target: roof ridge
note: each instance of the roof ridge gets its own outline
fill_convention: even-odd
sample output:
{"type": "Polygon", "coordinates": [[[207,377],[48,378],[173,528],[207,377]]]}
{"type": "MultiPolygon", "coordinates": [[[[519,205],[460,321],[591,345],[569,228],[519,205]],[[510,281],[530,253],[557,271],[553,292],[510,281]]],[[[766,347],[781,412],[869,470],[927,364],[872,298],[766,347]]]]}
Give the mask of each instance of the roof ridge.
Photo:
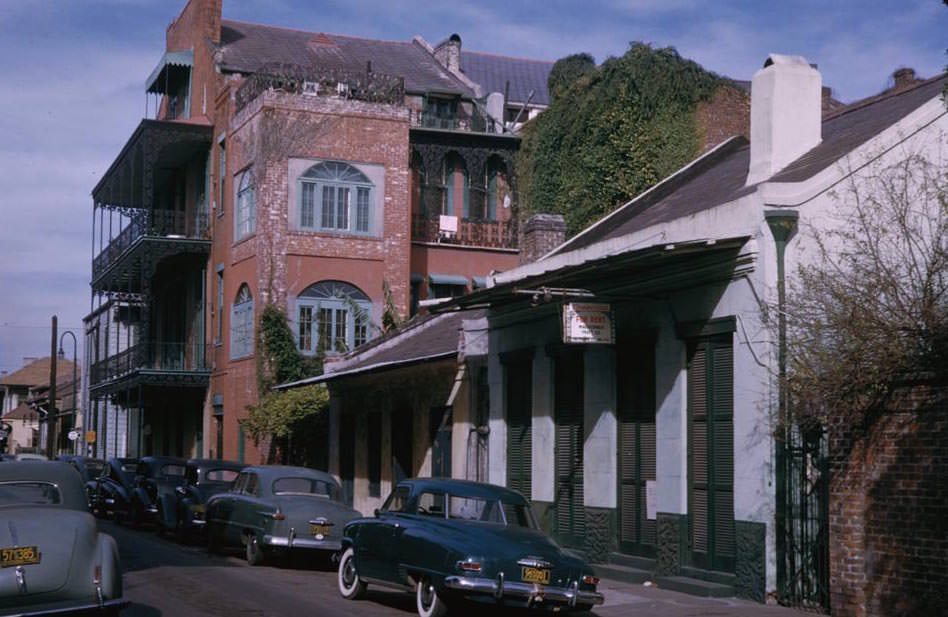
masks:
{"type": "Polygon", "coordinates": [[[321,34],[337,38],[343,38],[386,43],[390,43],[408,45],[411,41],[396,40],[388,39],[381,39],[323,31],[306,30],[284,26],[280,26],[233,19],[222,19],[222,25],[226,22],[245,25],[268,29],[299,33],[302,34],[317,35],[321,34]]]}
{"type": "Polygon", "coordinates": [[[847,114],[896,97],[913,92],[918,89],[924,87],[941,80],[948,78],[948,71],[918,82],[906,88],[898,90],[892,89],[887,90],[875,95],[869,96],[846,105],[842,108],[826,116],[823,120],[824,123],[830,121],[847,114]]]}
{"type": "Polygon", "coordinates": [[[553,65],[556,61],[538,59],[519,56],[512,56],[507,54],[503,54],[462,49],[461,54],[471,54],[503,58],[514,60],[533,62],[553,65]]]}

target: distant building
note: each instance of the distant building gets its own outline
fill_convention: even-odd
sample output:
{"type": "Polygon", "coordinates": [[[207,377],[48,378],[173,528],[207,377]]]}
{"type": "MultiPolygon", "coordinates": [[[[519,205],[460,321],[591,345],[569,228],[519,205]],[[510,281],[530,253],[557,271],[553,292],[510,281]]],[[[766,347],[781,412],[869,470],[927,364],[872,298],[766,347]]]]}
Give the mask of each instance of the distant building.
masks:
{"type": "MultiPolygon", "coordinates": [[[[36,447],[45,448],[46,444],[37,442],[25,428],[25,421],[30,427],[29,431],[42,429],[42,435],[45,436],[45,405],[42,413],[36,411],[33,405],[36,392],[48,390],[50,375],[50,357],[30,359],[21,369],[0,377],[0,395],[2,395],[2,413],[0,419],[7,421],[14,427],[12,439],[8,444],[9,451],[13,452],[15,447],[36,447]]],[[[60,436],[57,447],[66,448],[71,447],[64,435],[76,425],[78,411],[81,406],[74,405],[72,401],[73,362],[61,357],[56,362],[57,387],[60,413],[57,432],[60,436]],[[62,405],[64,393],[68,397],[67,406],[62,405]]],[[[77,384],[77,396],[80,389],[77,384]]]]}

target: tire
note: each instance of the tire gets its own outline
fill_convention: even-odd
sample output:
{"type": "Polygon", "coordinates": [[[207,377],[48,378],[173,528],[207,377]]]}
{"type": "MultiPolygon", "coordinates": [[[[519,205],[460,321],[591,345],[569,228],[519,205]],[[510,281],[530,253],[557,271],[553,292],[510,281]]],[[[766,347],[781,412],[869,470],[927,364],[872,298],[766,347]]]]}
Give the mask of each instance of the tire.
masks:
{"type": "Polygon", "coordinates": [[[190,536],[189,529],[184,524],[182,520],[179,517],[176,521],[174,532],[174,536],[177,543],[184,545],[189,545],[190,536]]]}
{"type": "Polygon", "coordinates": [[[337,582],[339,591],[343,598],[350,600],[357,600],[365,595],[367,584],[361,580],[356,570],[354,562],[354,549],[350,546],[343,553],[339,561],[339,566],[337,576],[337,582]]]}
{"type": "Polygon", "coordinates": [[[424,577],[417,583],[416,590],[416,606],[419,617],[443,617],[447,612],[447,606],[429,577],[424,577]]]}
{"type": "Polygon", "coordinates": [[[246,548],[246,559],[249,566],[258,566],[263,564],[265,560],[264,550],[256,534],[252,533],[247,537],[246,548]]]}
{"type": "Polygon", "coordinates": [[[206,527],[207,539],[207,551],[209,555],[219,554],[221,551],[221,545],[213,526],[209,525],[206,527]]]}

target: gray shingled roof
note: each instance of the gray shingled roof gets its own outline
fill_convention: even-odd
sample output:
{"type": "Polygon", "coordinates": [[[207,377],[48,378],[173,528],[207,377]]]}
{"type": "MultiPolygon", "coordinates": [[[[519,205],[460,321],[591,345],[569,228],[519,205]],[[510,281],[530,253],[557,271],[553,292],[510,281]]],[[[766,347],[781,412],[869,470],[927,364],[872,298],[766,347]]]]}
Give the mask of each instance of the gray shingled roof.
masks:
{"type": "Polygon", "coordinates": [[[494,92],[505,93],[508,81],[510,85],[508,102],[525,104],[532,89],[535,93],[530,104],[549,106],[550,100],[547,83],[554,62],[503,56],[479,52],[461,51],[461,70],[473,81],[482,86],[482,96],[494,92]]]}
{"type": "MultiPolygon", "coordinates": [[[[745,138],[735,138],[701,158],[675,178],[623,206],[601,225],[591,228],[560,247],[556,253],[582,248],[603,240],[621,237],[653,225],[667,222],[727,203],[753,191],[755,187],[745,187],[749,161],[749,146],[745,138]]],[[[876,96],[855,103],[822,120],[822,142],[768,180],[774,182],[798,182],[808,179],[831,165],[848,153],[889,127],[941,93],[948,81],[948,75],[942,75],[922,83],[915,88],[876,96]]]]}
{"type": "Polygon", "coordinates": [[[223,20],[221,36],[222,68],[227,71],[246,73],[256,72],[266,65],[296,65],[333,70],[359,72],[365,71],[370,61],[373,72],[404,78],[406,91],[418,93],[433,91],[457,93],[467,97],[473,96],[473,92],[438,63],[436,59],[418,43],[374,40],[323,33],[316,33],[227,20],[223,20]]]}

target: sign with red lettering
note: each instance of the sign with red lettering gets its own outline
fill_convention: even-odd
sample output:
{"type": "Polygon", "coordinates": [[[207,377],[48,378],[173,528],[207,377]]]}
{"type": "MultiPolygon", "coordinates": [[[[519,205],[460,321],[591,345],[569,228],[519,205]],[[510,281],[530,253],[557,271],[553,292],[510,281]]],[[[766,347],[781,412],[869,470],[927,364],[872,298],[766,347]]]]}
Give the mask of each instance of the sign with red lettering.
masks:
{"type": "Polygon", "coordinates": [[[613,344],[615,340],[614,320],[612,314],[611,305],[602,303],[568,303],[563,306],[562,313],[563,343],[576,343],[613,344]]]}

